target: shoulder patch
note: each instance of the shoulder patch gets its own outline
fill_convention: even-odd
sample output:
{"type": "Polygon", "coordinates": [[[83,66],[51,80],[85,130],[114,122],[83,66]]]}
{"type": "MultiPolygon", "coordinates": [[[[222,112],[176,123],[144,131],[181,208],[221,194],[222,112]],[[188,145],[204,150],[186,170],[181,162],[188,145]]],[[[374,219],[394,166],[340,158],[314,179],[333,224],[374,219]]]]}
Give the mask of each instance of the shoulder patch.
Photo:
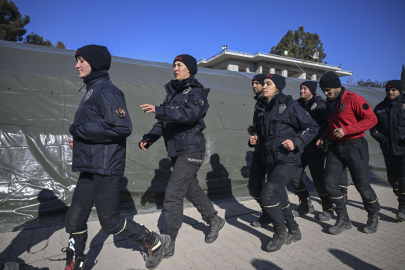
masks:
{"type": "Polygon", "coordinates": [[[366,103],[365,102],[362,106],[362,107],[364,110],[368,110],[369,109],[369,105],[366,103]]]}
{"type": "Polygon", "coordinates": [[[203,99],[201,98],[199,98],[198,101],[199,104],[202,108],[204,105],[205,104],[203,99]]]}
{"type": "Polygon", "coordinates": [[[286,108],[286,105],[285,104],[281,104],[279,107],[279,111],[280,115],[286,108]]]}
{"type": "Polygon", "coordinates": [[[317,104],[315,103],[313,103],[310,109],[313,110],[317,107],[317,104]]]}
{"type": "Polygon", "coordinates": [[[309,113],[307,112],[309,111],[305,111],[305,114],[309,117],[311,117],[309,113]]]}
{"type": "Polygon", "coordinates": [[[93,92],[93,89],[90,89],[87,93],[84,100],[87,101],[89,99],[93,92]]]}
{"type": "Polygon", "coordinates": [[[116,115],[121,118],[124,118],[126,115],[127,114],[124,108],[120,107],[117,107],[115,111],[116,115]]]}
{"type": "Polygon", "coordinates": [[[339,111],[339,113],[343,111],[345,107],[345,104],[343,103],[341,103],[339,107],[338,113],[339,111]]]}

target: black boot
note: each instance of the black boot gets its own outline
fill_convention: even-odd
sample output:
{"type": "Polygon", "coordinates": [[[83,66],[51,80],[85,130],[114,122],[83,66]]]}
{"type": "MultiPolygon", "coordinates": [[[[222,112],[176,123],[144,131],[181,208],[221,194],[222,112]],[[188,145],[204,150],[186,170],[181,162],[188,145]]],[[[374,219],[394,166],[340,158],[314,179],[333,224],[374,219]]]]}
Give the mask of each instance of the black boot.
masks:
{"type": "Polygon", "coordinates": [[[169,245],[168,246],[165,251],[164,256],[165,259],[169,258],[173,256],[175,251],[175,245],[176,237],[178,236],[174,235],[170,235],[165,232],[164,233],[164,234],[169,235],[171,240],[169,245]]]}
{"type": "Polygon", "coordinates": [[[286,244],[287,240],[288,240],[289,236],[288,232],[286,230],[286,226],[278,227],[274,226],[274,228],[275,234],[274,234],[272,239],[267,246],[267,251],[271,252],[276,251],[281,249],[282,245],[286,244]]]}
{"type": "Polygon", "coordinates": [[[216,214],[213,215],[207,218],[207,222],[209,226],[209,231],[205,238],[205,242],[209,244],[214,242],[217,238],[219,233],[219,230],[222,229],[225,223],[225,220],[220,217],[216,214]]]}
{"type": "Polygon", "coordinates": [[[312,213],[314,212],[314,208],[312,202],[311,197],[310,195],[306,196],[299,195],[300,203],[297,209],[298,212],[301,216],[301,214],[312,213]]]}
{"type": "Polygon", "coordinates": [[[348,215],[347,210],[336,210],[336,212],[338,216],[338,218],[334,226],[333,226],[329,228],[329,232],[336,235],[341,233],[345,230],[348,230],[352,228],[352,224],[348,215]]]}
{"type": "Polygon", "coordinates": [[[328,221],[332,218],[334,217],[334,213],[331,202],[329,198],[325,196],[320,196],[320,200],[321,198],[323,212],[318,215],[318,219],[321,221],[328,221]]]}
{"type": "Polygon", "coordinates": [[[169,235],[161,234],[156,233],[149,230],[148,234],[143,240],[139,242],[141,246],[144,246],[147,250],[147,254],[143,252],[142,248],[143,257],[145,261],[145,267],[148,269],[156,269],[164,257],[165,251],[169,245],[171,240],[169,235]]]}
{"type": "Polygon", "coordinates": [[[378,212],[371,214],[369,212],[368,217],[367,224],[363,231],[368,234],[371,234],[376,232],[378,228],[379,223],[378,212]]]}
{"type": "Polygon", "coordinates": [[[404,201],[400,201],[399,204],[398,211],[396,216],[397,220],[401,222],[404,221],[405,221],[405,203],[404,201]]]}
{"type": "Polygon", "coordinates": [[[65,270],[83,270],[84,268],[85,262],[87,261],[87,257],[83,256],[79,256],[75,257],[74,255],[74,251],[68,247],[67,248],[63,248],[61,252],[66,253],[66,261],[65,270]]]}
{"type": "Polygon", "coordinates": [[[289,236],[288,239],[285,244],[289,244],[293,242],[296,242],[302,239],[301,233],[299,229],[299,225],[295,222],[294,223],[288,224],[286,224],[287,229],[288,227],[288,232],[289,236]]]}
{"type": "Polygon", "coordinates": [[[270,220],[268,216],[264,210],[264,209],[261,205],[262,210],[262,214],[259,218],[258,220],[253,221],[251,225],[254,227],[264,227],[264,226],[269,224],[270,222],[270,220]]]}

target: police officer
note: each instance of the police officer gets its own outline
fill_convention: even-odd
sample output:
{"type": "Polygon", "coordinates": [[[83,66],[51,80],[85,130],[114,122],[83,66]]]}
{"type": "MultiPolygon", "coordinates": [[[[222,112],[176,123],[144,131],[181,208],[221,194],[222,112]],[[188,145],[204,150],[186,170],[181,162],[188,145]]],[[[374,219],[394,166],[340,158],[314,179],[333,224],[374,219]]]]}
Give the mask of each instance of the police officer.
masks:
{"type": "Polygon", "coordinates": [[[195,206],[202,216],[203,220],[209,224],[209,232],[204,240],[207,244],[214,242],[225,223],[224,219],[218,216],[211,202],[198,184],[197,173],[204,159],[206,142],[202,132],[206,127],[204,119],[209,106],[207,98],[209,90],[199,83],[194,76],[197,72],[197,63],[195,58],[187,54],[177,55],[173,62],[173,70],[175,79],[164,85],[167,95],[161,106],[154,106],[146,103],[140,106],[147,113],[155,113],[155,117],[158,121],[143,138],[139,145],[145,151],[156,141],[163,136],[168,153],[173,165],[173,171],[169,180],[164,199],[165,223],[165,234],[170,235],[172,241],[165,254],[165,259],[174,256],[175,240],[183,220],[183,202],[185,197],[195,206]]]}
{"type": "Polygon", "coordinates": [[[170,237],[153,232],[142,225],[120,215],[118,208],[120,191],[120,181],[124,173],[126,156],[126,138],[132,133],[132,123],[126,107],[124,94],[114,85],[110,82],[108,72],[111,62],[111,56],[106,46],[88,45],[78,49],[75,55],[77,62],[76,67],[86,86],[86,92],[78,108],[73,123],[69,126],[69,131],[74,140],[67,140],[73,152],[72,170],[80,174],[66,218],[66,232],[70,234],[68,247],[64,251],[67,255],[65,270],[83,269],[86,261],[84,254],[85,244],[88,236],[86,224],[93,205],[95,205],[100,223],[104,231],[108,234],[114,234],[137,242],[148,249],[148,255],[144,256],[147,268],[152,269],[156,268],[163,258],[164,249],[170,244],[170,237]]]}
{"type": "MultiPolygon", "coordinates": [[[[250,147],[254,147],[253,156],[251,163],[249,177],[249,187],[253,197],[258,203],[262,209],[262,214],[259,219],[252,222],[252,226],[256,227],[260,227],[271,222],[267,216],[260,199],[260,194],[263,187],[263,180],[266,174],[266,165],[263,161],[262,155],[265,155],[263,149],[263,140],[259,140],[259,142],[255,145],[249,145],[250,147]]],[[[263,89],[264,79],[268,74],[258,74],[253,77],[252,82],[252,88],[255,95],[254,98],[256,101],[253,118],[253,126],[249,126],[248,133],[251,135],[261,136],[259,131],[257,127],[257,115],[265,110],[265,103],[257,101],[263,95],[263,89]]]]}
{"type": "Polygon", "coordinates": [[[365,233],[376,233],[379,223],[378,214],[380,207],[377,197],[370,184],[369,177],[369,159],[368,144],[365,138],[365,131],[376,125],[377,119],[370,107],[363,97],[351,92],[346,91],[341,85],[340,79],[336,73],[332,72],[327,72],[320,79],[319,84],[322,90],[327,97],[326,110],[328,126],[317,142],[317,146],[322,148],[324,146],[326,139],[331,138],[332,142],[327,153],[325,171],[325,189],[330,199],[336,206],[335,210],[338,216],[335,225],[329,228],[329,232],[333,234],[339,234],[345,230],[351,229],[352,225],[347,210],[345,201],[339,185],[341,176],[345,168],[348,167],[354,183],[362,198],[364,206],[368,214],[367,226],[363,229],[365,233]]]}
{"type": "MultiPolygon", "coordinates": [[[[318,219],[322,221],[329,221],[333,215],[333,211],[331,202],[325,190],[323,180],[324,173],[325,153],[324,149],[317,148],[316,143],[320,136],[325,130],[328,124],[326,117],[325,102],[321,97],[316,95],[317,82],[313,81],[305,81],[300,86],[300,97],[297,101],[309,114],[317,123],[320,128],[316,137],[304,148],[304,152],[301,156],[301,164],[296,174],[291,181],[296,183],[297,186],[307,165],[308,166],[312,176],[315,188],[319,195],[322,203],[323,212],[319,214],[318,219]]],[[[303,189],[296,190],[296,193],[300,199],[300,204],[297,211],[301,214],[313,211],[313,208],[310,195],[304,185],[303,189]]],[[[347,174],[345,170],[342,175],[342,180],[340,184],[343,193],[347,194],[347,174]]]]}
{"type": "Polygon", "coordinates": [[[261,136],[251,135],[249,144],[254,145],[263,140],[262,144],[265,152],[265,162],[267,166],[267,181],[262,189],[260,198],[265,212],[273,224],[275,233],[272,239],[267,246],[267,251],[275,251],[280,249],[284,245],[301,239],[301,233],[290,208],[285,188],[286,185],[295,174],[300,163],[300,156],[305,146],[316,136],[319,127],[315,122],[296,101],[292,100],[292,96],[287,96],[280,92],[285,88],[285,78],[277,74],[267,75],[264,80],[263,95],[260,100],[265,107],[264,111],[258,114],[258,127],[261,131],[261,136]]]}
{"type": "Polygon", "coordinates": [[[380,143],[380,147],[383,153],[387,171],[388,180],[398,198],[399,204],[398,211],[396,217],[398,221],[405,221],[405,98],[403,94],[403,83],[399,80],[390,80],[386,86],[386,98],[375,107],[374,113],[376,114],[378,121],[377,125],[370,130],[371,136],[380,143]]]}
{"type": "MultiPolygon", "coordinates": [[[[263,178],[265,177],[267,169],[266,164],[262,161],[266,159],[261,155],[265,155],[263,148],[263,144],[249,145],[251,143],[247,144],[255,149],[252,155],[253,157],[251,164],[249,176],[249,187],[253,196],[258,203],[262,209],[262,214],[259,219],[252,222],[252,227],[261,227],[265,225],[270,223],[270,220],[266,213],[263,209],[263,206],[260,200],[260,194],[263,187],[263,178]]],[[[253,126],[248,126],[248,132],[251,136],[253,134],[260,137],[260,131],[257,127],[257,117],[259,113],[264,111],[265,107],[264,103],[257,101],[263,95],[263,89],[264,79],[268,74],[258,74],[253,77],[252,82],[252,88],[255,95],[254,98],[256,101],[253,118],[253,126]]],[[[306,189],[304,184],[302,180],[306,175],[301,174],[301,176],[296,180],[291,182],[297,195],[301,191],[306,189]]],[[[300,216],[294,209],[293,212],[294,216],[300,216]]],[[[263,142],[263,140],[259,140],[259,142],[263,142]]],[[[291,210],[286,209],[287,212],[291,210]]]]}

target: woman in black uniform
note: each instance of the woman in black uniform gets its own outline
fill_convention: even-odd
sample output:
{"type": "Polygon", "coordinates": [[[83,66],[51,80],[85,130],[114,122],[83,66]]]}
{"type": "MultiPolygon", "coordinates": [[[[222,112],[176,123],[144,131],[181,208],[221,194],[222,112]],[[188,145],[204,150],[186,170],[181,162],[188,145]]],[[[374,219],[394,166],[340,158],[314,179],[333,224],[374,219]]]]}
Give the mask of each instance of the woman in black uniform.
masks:
{"type": "Polygon", "coordinates": [[[164,204],[165,218],[165,234],[170,235],[171,242],[165,253],[165,258],[173,257],[175,248],[175,241],[183,221],[183,204],[184,198],[193,203],[202,216],[203,220],[209,224],[209,231],[205,238],[205,242],[209,244],[214,242],[226,221],[218,216],[211,202],[198,184],[197,173],[203,162],[205,155],[206,141],[202,131],[206,128],[204,119],[209,107],[207,96],[210,90],[204,87],[194,76],[197,72],[197,62],[195,58],[187,54],[177,55],[173,62],[173,71],[175,79],[164,85],[167,95],[161,106],[146,104],[140,105],[145,113],[154,113],[157,121],[148,133],[144,135],[138,146],[145,151],[162,136],[163,136],[168,153],[168,157],[172,160],[173,170],[165,194],[164,204]]]}
{"type": "Polygon", "coordinates": [[[285,188],[286,184],[291,180],[300,164],[300,156],[304,148],[316,135],[319,127],[316,123],[296,101],[292,100],[292,96],[286,96],[281,92],[285,86],[285,78],[276,74],[268,74],[264,80],[263,95],[260,99],[266,109],[258,115],[258,127],[260,130],[260,137],[255,136],[251,136],[249,141],[252,146],[263,139],[265,154],[265,162],[267,166],[267,181],[264,186],[261,193],[261,201],[263,205],[263,209],[266,213],[274,227],[275,234],[267,246],[267,251],[275,251],[280,249],[283,244],[287,244],[301,239],[301,233],[290,208],[287,194],[285,188]]]}
{"type": "Polygon", "coordinates": [[[120,215],[118,208],[120,191],[120,181],[124,173],[126,157],[126,138],[132,133],[132,123],[126,107],[124,94],[114,85],[110,82],[108,72],[111,62],[111,55],[105,46],[89,45],[78,49],[75,55],[77,63],[76,67],[86,86],[86,92],[78,108],[73,123],[69,126],[69,131],[74,140],[67,140],[73,152],[72,170],[80,173],[66,219],[66,232],[70,234],[68,247],[64,251],[67,255],[65,270],[71,270],[84,269],[85,260],[84,251],[87,238],[87,221],[93,205],[95,205],[100,223],[104,231],[108,234],[114,234],[136,242],[147,249],[148,253],[143,256],[146,261],[146,268],[153,269],[157,267],[163,258],[165,248],[170,244],[170,237],[166,235],[160,235],[148,229],[144,226],[120,215]]]}

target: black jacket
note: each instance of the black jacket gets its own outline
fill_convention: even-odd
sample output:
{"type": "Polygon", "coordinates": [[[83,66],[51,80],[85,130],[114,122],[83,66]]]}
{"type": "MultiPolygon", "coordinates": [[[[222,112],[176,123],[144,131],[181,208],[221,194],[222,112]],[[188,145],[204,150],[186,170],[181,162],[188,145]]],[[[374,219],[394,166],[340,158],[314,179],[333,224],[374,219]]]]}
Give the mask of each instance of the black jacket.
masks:
{"type": "Polygon", "coordinates": [[[266,155],[268,165],[283,164],[293,164],[299,166],[301,163],[300,158],[305,146],[317,135],[319,127],[317,124],[295,100],[292,100],[291,96],[287,96],[282,93],[278,93],[269,103],[265,97],[259,99],[266,107],[265,111],[258,114],[258,124],[264,144],[264,148],[266,155]],[[282,146],[282,142],[289,139],[293,141],[295,147],[293,151],[288,151],[282,146]]]}
{"type": "Polygon", "coordinates": [[[265,104],[265,103],[259,101],[260,97],[259,99],[256,95],[254,98],[256,101],[253,118],[253,131],[252,135],[257,135],[259,139],[255,145],[254,146],[250,144],[250,140],[248,143],[249,147],[254,147],[255,149],[255,151],[261,151],[263,148],[263,139],[260,133],[260,129],[258,126],[258,114],[264,111],[266,107],[265,104]]]}
{"type": "Polygon", "coordinates": [[[109,77],[107,71],[98,71],[91,74],[85,79],[86,85],[86,92],[76,112],[73,124],[68,128],[73,138],[73,156],[72,167],[73,171],[96,173],[104,175],[124,175],[126,156],[126,138],[132,133],[132,123],[126,107],[124,94],[115,86],[109,81],[109,77]]]}
{"type": "Polygon", "coordinates": [[[207,97],[210,89],[206,88],[195,79],[191,79],[183,88],[176,91],[170,82],[165,85],[167,95],[163,103],[159,106],[155,107],[156,113],[155,117],[158,121],[147,134],[143,136],[142,142],[148,142],[149,146],[163,136],[168,153],[168,157],[173,157],[188,153],[201,152],[205,151],[205,147],[206,143],[204,135],[202,131],[206,128],[204,118],[209,107],[207,97]]]}
{"type": "Polygon", "coordinates": [[[386,98],[380,103],[375,107],[374,112],[376,114],[378,121],[377,125],[373,127],[370,131],[371,136],[379,142],[383,154],[404,155],[405,153],[405,95],[400,95],[397,100],[390,102],[388,98],[386,98]]]}
{"type": "Polygon", "coordinates": [[[302,100],[304,99],[298,99],[297,102],[306,110],[319,126],[319,130],[317,135],[315,137],[304,149],[305,152],[316,152],[324,154],[324,149],[316,148],[316,143],[327,127],[328,123],[326,115],[326,110],[325,101],[319,96],[315,96],[307,101],[302,100]]]}

